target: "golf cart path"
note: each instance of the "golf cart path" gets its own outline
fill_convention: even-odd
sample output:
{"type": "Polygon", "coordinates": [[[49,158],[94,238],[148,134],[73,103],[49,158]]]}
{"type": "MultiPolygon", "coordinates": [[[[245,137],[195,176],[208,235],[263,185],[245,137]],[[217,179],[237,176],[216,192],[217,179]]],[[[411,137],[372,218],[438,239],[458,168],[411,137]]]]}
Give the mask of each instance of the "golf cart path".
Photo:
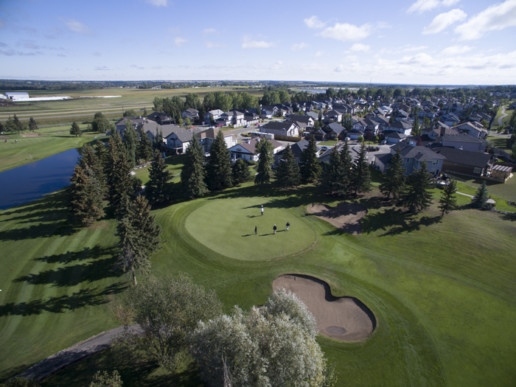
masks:
{"type": "Polygon", "coordinates": [[[498,119],[498,125],[501,126],[503,125],[503,119],[508,115],[505,111],[505,106],[502,106],[502,112],[499,118],[498,119]]]}
{"type": "Polygon", "coordinates": [[[23,378],[39,381],[43,379],[62,368],[100,351],[108,348],[117,337],[127,328],[130,333],[137,334],[142,332],[141,328],[137,325],[127,327],[121,326],[98,334],[76,344],[68,348],[58,352],[39,362],[17,376],[23,378]]]}

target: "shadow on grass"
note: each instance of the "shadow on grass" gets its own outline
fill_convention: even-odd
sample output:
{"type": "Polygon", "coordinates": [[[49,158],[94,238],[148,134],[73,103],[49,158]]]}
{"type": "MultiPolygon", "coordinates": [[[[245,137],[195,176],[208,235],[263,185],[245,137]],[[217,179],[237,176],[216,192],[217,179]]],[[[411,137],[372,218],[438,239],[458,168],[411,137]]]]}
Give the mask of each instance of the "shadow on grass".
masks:
{"type": "Polygon", "coordinates": [[[0,306],[0,316],[13,315],[18,315],[25,316],[39,314],[44,311],[55,313],[61,313],[68,310],[73,310],[87,306],[104,304],[108,302],[106,296],[119,293],[125,289],[127,285],[121,282],[119,282],[108,286],[101,290],[97,288],[86,289],[82,289],[70,295],[66,295],[42,300],[36,300],[28,302],[14,303],[10,303],[0,306]]]}
{"type": "Polygon", "coordinates": [[[387,231],[379,236],[397,235],[406,232],[411,232],[420,229],[421,226],[428,226],[440,222],[441,218],[440,216],[428,217],[430,216],[423,216],[418,219],[414,219],[414,214],[397,209],[390,208],[378,213],[369,214],[362,219],[362,232],[367,233],[371,233],[380,230],[385,230],[387,231]]]}

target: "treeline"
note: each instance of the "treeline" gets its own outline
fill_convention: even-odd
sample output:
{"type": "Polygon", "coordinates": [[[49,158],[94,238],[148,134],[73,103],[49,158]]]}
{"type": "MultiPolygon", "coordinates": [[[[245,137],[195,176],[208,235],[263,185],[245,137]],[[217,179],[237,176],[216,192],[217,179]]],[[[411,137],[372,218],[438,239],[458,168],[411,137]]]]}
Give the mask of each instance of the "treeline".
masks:
{"type": "Polygon", "coordinates": [[[28,121],[22,122],[14,113],[14,117],[9,117],[6,122],[0,122],[0,132],[17,133],[28,130],[33,131],[39,129],[38,123],[32,116],[28,121]]]}

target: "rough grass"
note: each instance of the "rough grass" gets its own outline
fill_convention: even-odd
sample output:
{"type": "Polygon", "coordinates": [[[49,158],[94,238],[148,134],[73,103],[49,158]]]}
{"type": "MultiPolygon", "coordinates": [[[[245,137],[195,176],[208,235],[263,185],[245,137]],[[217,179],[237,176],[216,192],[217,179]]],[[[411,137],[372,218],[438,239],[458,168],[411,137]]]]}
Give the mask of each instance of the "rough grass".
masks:
{"type": "MultiPolygon", "coordinates": [[[[325,202],[311,186],[288,192],[246,185],[223,192],[216,196],[177,204],[155,211],[156,218],[162,229],[163,246],[153,257],[153,273],[158,276],[180,272],[188,272],[197,283],[216,290],[228,311],[234,303],[246,308],[264,302],[272,290],[272,280],[282,273],[301,273],[316,276],[328,282],[335,296],[356,296],[372,310],[378,322],[376,330],[370,338],[360,343],[347,344],[323,338],[318,339],[329,360],[335,364],[341,385],[358,385],[512,386],[516,377],[514,366],[516,359],[514,322],[516,318],[516,262],[514,258],[516,223],[494,213],[471,210],[455,211],[441,219],[436,207],[413,217],[369,196],[362,201],[370,210],[364,221],[364,233],[358,236],[345,235],[317,217],[306,215],[305,207],[312,202],[325,202]],[[227,258],[229,246],[243,238],[240,233],[227,233],[215,251],[202,243],[192,230],[204,230],[202,210],[210,210],[210,227],[227,225],[231,220],[247,214],[246,205],[260,217],[256,203],[267,203],[265,215],[287,216],[293,225],[289,233],[305,239],[307,234],[295,225],[304,223],[317,237],[316,245],[302,253],[270,261],[247,261],[227,258]]],[[[47,198],[33,205],[0,212],[0,249],[7,252],[12,270],[0,272],[0,280],[9,291],[0,295],[0,303],[11,302],[15,305],[61,296],[70,297],[81,288],[91,293],[92,286],[100,290],[120,282],[120,277],[108,277],[100,265],[107,257],[107,249],[91,254],[84,247],[106,249],[113,246],[113,224],[101,221],[100,227],[70,232],[61,216],[52,209],[61,207],[47,198]],[[69,256],[66,251],[79,252],[69,256]],[[39,260],[47,256],[56,258],[39,260]]],[[[3,378],[18,367],[29,364],[87,336],[113,326],[107,305],[86,304],[67,311],[46,310],[30,315],[4,313],[0,318],[0,343],[3,349],[0,361],[3,378]]],[[[88,381],[93,368],[109,367],[113,364],[106,353],[64,369],[54,380],[88,381]]],[[[155,365],[141,360],[134,368],[121,364],[124,382],[152,385],[160,385],[164,381],[155,365]]],[[[181,385],[197,381],[195,371],[188,370],[172,377],[181,385]]],[[[248,225],[245,216],[237,222],[243,228],[253,230],[255,218],[248,218],[248,225]]],[[[282,255],[283,247],[278,245],[276,255],[282,255]]]]}

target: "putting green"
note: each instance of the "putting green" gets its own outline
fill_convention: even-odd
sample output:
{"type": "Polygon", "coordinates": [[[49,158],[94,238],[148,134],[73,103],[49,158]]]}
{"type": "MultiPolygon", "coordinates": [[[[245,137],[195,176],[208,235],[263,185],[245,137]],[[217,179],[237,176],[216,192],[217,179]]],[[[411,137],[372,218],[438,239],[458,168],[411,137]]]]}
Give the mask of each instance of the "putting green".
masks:
{"type": "Polygon", "coordinates": [[[205,203],[190,213],[185,222],[186,231],[200,243],[218,253],[231,258],[242,260],[269,260],[286,256],[308,249],[316,243],[317,237],[315,232],[302,217],[302,213],[299,209],[293,208],[274,207],[274,203],[269,203],[262,198],[251,198],[250,197],[211,200],[207,199],[205,203]],[[260,207],[263,203],[264,207],[264,216],[260,212],[260,207]],[[290,230],[286,231],[286,222],[290,222],[290,230]],[[273,225],[277,224],[277,233],[273,233],[273,225]],[[255,236],[255,225],[258,229],[255,236]]]}

